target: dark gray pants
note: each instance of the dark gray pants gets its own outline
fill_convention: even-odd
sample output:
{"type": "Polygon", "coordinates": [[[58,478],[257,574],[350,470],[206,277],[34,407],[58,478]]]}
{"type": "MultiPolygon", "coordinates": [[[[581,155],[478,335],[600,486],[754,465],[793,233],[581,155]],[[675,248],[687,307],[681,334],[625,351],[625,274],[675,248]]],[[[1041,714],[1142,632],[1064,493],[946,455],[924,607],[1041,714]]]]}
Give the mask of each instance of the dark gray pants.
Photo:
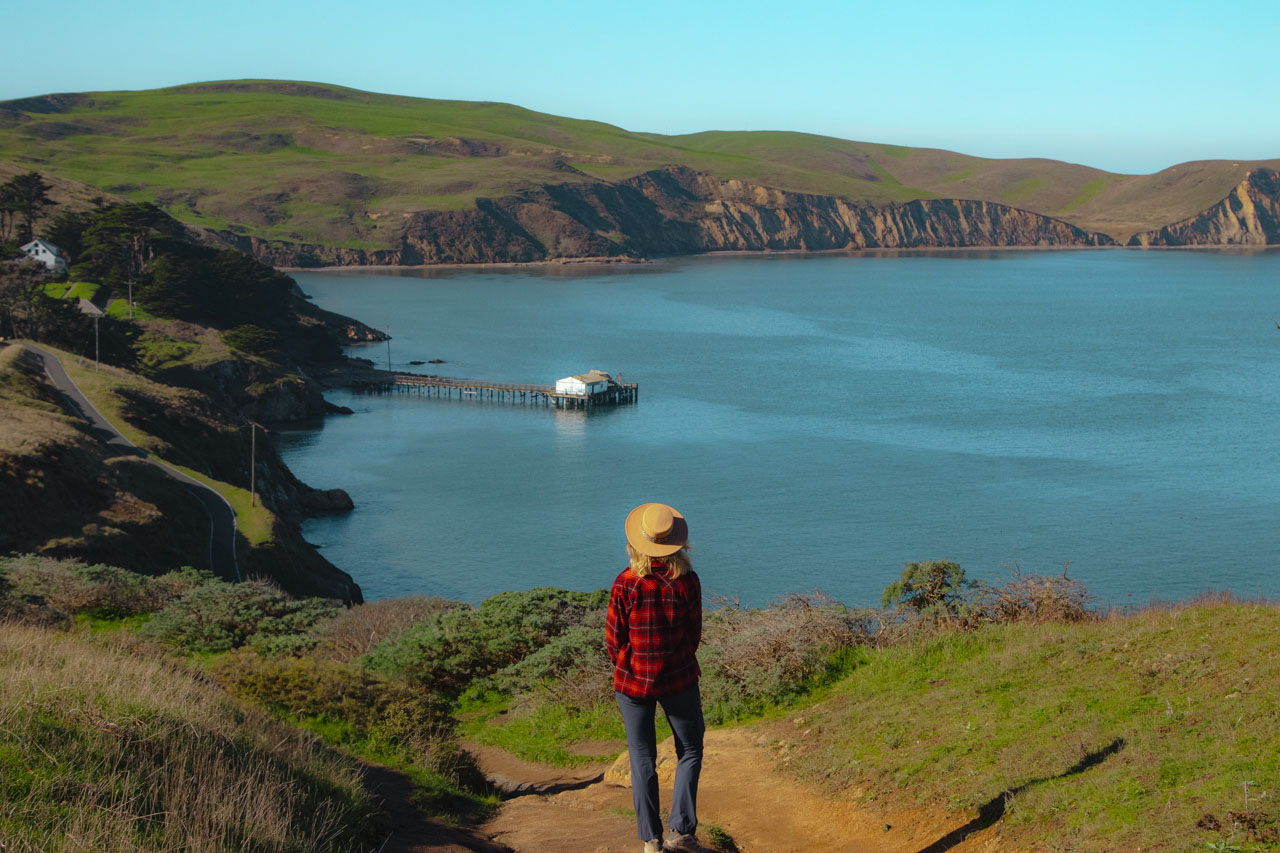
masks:
{"type": "Polygon", "coordinates": [[[664,837],[660,812],[656,757],[655,713],[657,704],[661,705],[673,731],[677,761],[669,826],[678,833],[694,834],[697,825],[696,802],[703,750],[704,724],[699,689],[697,685],[682,693],[656,700],[639,699],[616,693],[627,734],[634,804],[639,838],[643,841],[664,837]]]}

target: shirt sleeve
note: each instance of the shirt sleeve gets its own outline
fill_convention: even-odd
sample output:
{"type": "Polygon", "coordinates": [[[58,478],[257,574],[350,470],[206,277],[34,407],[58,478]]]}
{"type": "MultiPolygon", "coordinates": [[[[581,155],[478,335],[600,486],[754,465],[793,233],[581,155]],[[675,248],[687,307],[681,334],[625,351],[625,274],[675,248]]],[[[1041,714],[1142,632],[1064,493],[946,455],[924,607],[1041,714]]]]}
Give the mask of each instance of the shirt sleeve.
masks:
{"type": "Polygon", "coordinates": [[[696,651],[700,645],[702,630],[702,594],[700,580],[695,572],[690,574],[688,610],[689,617],[688,636],[691,644],[692,650],[696,651]]]}
{"type": "Polygon", "coordinates": [[[628,635],[628,615],[626,611],[625,591],[620,578],[613,583],[607,611],[606,628],[606,646],[611,661],[616,665],[622,646],[626,644],[628,635]]]}

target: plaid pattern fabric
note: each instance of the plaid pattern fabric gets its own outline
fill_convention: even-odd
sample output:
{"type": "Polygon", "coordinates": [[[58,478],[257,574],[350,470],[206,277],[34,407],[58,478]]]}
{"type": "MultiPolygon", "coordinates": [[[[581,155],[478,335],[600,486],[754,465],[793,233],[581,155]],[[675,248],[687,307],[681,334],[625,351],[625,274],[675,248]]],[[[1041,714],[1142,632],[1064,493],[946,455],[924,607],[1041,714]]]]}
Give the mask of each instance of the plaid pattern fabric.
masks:
{"type": "Polygon", "coordinates": [[[655,699],[678,694],[699,683],[700,670],[695,654],[700,642],[702,626],[702,594],[698,576],[692,571],[678,578],[671,579],[665,570],[658,568],[647,578],[636,577],[628,567],[616,579],[612,588],[607,614],[606,645],[614,667],[614,690],[638,699],[655,699]]]}

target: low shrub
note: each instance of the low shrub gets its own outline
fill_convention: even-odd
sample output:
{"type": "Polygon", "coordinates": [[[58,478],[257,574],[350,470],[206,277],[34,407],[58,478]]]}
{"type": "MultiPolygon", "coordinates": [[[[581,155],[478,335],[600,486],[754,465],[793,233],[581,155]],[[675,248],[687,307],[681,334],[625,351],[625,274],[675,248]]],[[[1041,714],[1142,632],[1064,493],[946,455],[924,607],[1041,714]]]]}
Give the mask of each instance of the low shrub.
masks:
{"type": "Polygon", "coordinates": [[[316,625],[312,633],[320,640],[315,653],[332,660],[351,661],[369,652],[375,645],[396,639],[409,628],[435,615],[464,605],[458,602],[427,596],[411,596],[358,604],[341,611],[335,616],[316,625]]]}
{"type": "Polygon", "coordinates": [[[311,657],[267,658],[245,648],[217,659],[210,674],[234,694],[269,709],[301,719],[323,717],[348,727],[347,741],[372,740],[399,753],[403,760],[432,770],[456,784],[477,788],[480,777],[470,756],[459,747],[448,707],[427,693],[343,663],[311,657]]]}
{"type": "Polygon", "coordinates": [[[883,593],[884,617],[877,639],[879,645],[891,645],[906,639],[918,638],[941,631],[970,630],[989,624],[1076,622],[1098,618],[1099,614],[1092,608],[1093,600],[1084,583],[1068,578],[1066,565],[1061,575],[1025,575],[1015,565],[1011,580],[996,584],[968,580],[961,566],[949,561],[907,563],[900,579],[886,587],[883,593]]]}
{"type": "Polygon", "coordinates": [[[1065,566],[1062,576],[1030,575],[1015,574],[1014,578],[1002,584],[992,585],[978,582],[969,595],[969,620],[980,624],[989,622],[1002,623],[1028,622],[1037,624],[1052,622],[1080,622],[1097,618],[1097,613],[1091,609],[1094,600],[1082,582],[1068,578],[1065,566]]]}
{"type": "Polygon", "coordinates": [[[56,629],[70,627],[73,620],[65,613],[49,605],[39,596],[7,597],[0,592],[0,624],[9,623],[33,627],[56,629]]]}
{"type": "Polygon", "coordinates": [[[606,589],[588,593],[545,588],[519,592],[505,592],[483,601],[479,608],[461,607],[437,613],[393,638],[376,645],[361,659],[365,667],[373,671],[402,678],[448,695],[456,695],[466,689],[473,680],[486,677],[516,663],[570,629],[594,620],[603,633],[603,610],[609,597],[606,589]]]}
{"type": "Polygon", "coordinates": [[[318,621],[335,615],[341,605],[336,600],[313,598],[295,599],[263,580],[240,583],[213,582],[197,587],[156,614],[141,630],[142,635],[190,652],[223,652],[252,643],[266,652],[293,651],[315,644],[307,631],[318,621]]]}
{"type": "Polygon", "coordinates": [[[28,555],[0,559],[0,573],[11,597],[23,599],[30,603],[38,598],[43,604],[69,615],[84,614],[102,618],[121,617],[153,612],[212,579],[211,574],[188,567],[159,576],[149,576],[110,566],[28,555]]]}
{"type": "Polygon", "coordinates": [[[700,657],[703,673],[701,684],[704,704],[710,721],[723,721],[758,709],[767,704],[786,701],[797,694],[807,682],[826,673],[833,655],[851,646],[872,643],[878,635],[880,622],[876,611],[853,610],[819,593],[808,595],[794,595],[771,607],[762,609],[742,609],[733,601],[706,612],[704,619],[704,640],[700,657]]]}
{"type": "Polygon", "coordinates": [[[542,690],[547,691],[550,699],[576,709],[583,709],[613,697],[612,667],[605,646],[603,625],[585,624],[572,627],[523,659],[495,673],[484,685],[511,695],[520,695],[542,690]]]}
{"type": "Polygon", "coordinates": [[[277,358],[280,353],[280,336],[278,332],[253,324],[242,324],[226,330],[222,332],[222,338],[229,346],[250,354],[266,358],[277,358]]]}

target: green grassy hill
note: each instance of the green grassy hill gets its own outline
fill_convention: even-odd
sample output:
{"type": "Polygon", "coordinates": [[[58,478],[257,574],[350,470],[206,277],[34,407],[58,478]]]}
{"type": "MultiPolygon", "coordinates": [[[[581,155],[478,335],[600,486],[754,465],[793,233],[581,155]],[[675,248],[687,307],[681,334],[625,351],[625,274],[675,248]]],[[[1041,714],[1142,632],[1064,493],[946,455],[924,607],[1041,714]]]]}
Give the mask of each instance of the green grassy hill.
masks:
{"type": "Polygon", "coordinates": [[[1275,604],[1207,597],[1196,602],[1156,607],[1075,624],[995,625],[970,633],[947,633],[869,652],[827,699],[784,727],[788,766],[844,795],[891,811],[917,803],[936,803],[975,815],[969,831],[988,831],[989,849],[1100,851],[1274,850],[1280,847],[1280,813],[1277,808],[1277,660],[1273,649],[1280,613],[1275,604]]]}
{"type": "Polygon", "coordinates": [[[1183,164],[1149,176],[1117,175],[1082,166],[1042,159],[995,160],[932,149],[918,149],[788,132],[709,132],[680,136],[634,133],[603,123],[552,116],[505,104],[433,100],[375,94],[323,84],[250,80],[189,85],[159,90],[32,97],[0,104],[0,176],[31,169],[89,188],[76,195],[103,194],[156,203],[187,224],[267,239],[375,250],[391,246],[404,220],[415,212],[471,209],[477,198],[502,198],[545,184],[617,181],[669,164],[770,187],[874,204],[933,198],[960,198],[993,201],[1061,218],[1088,230],[1100,230],[1123,242],[1130,234],[1186,218],[1221,200],[1255,163],[1216,161],[1183,164]]]}

